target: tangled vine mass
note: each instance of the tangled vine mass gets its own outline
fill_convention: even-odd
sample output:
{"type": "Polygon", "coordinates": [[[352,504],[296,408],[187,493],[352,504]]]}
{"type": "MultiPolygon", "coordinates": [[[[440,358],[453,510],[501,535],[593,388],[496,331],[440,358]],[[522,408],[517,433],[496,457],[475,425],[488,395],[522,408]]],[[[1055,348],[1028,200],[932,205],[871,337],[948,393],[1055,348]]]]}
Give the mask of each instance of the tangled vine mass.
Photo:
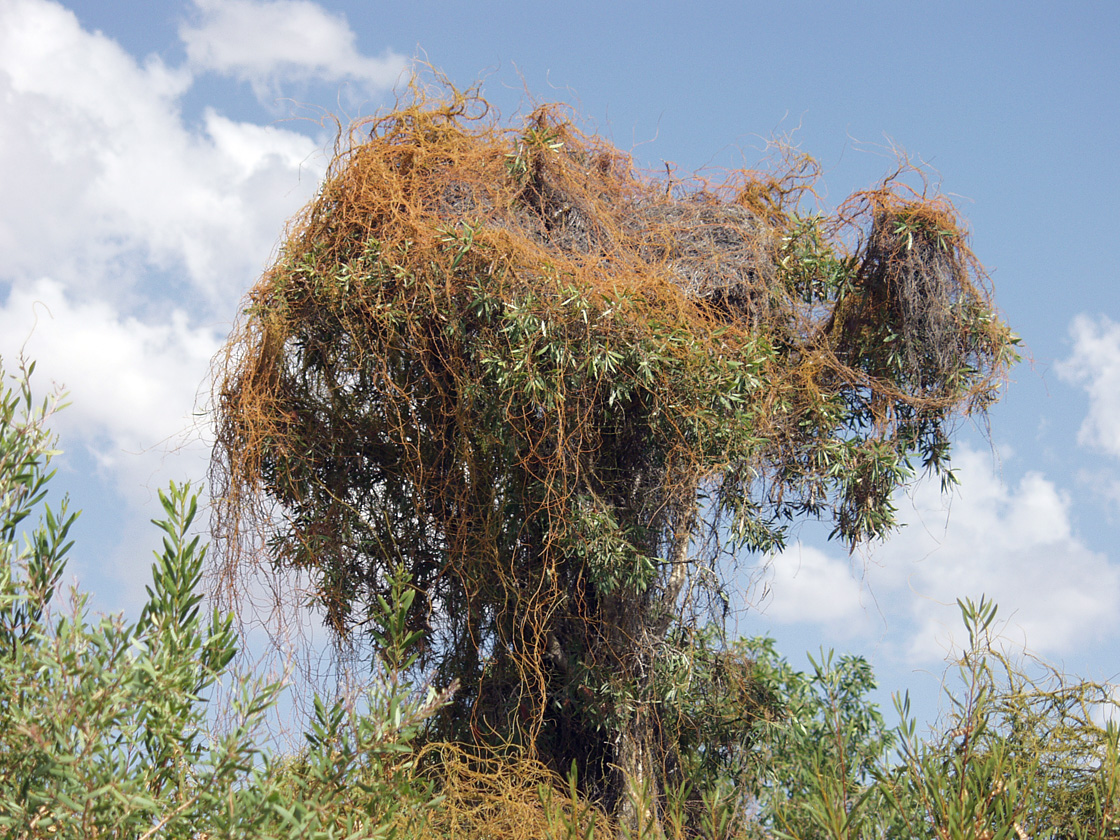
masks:
{"type": "Polygon", "coordinates": [[[415,592],[405,630],[425,634],[421,662],[440,687],[459,686],[429,737],[533,756],[562,773],[575,763],[583,792],[623,817],[634,792],[712,778],[749,760],[752,717],[767,713],[746,659],[720,640],[727,569],[737,555],[779,549],[792,522],[830,517],[834,536],[852,547],[887,534],[894,524],[893,493],[925,470],[949,478],[949,435],[960,418],[988,408],[1014,355],[1015,339],[995,313],[986,279],[951,203],[903,184],[902,172],[824,215],[811,207],[816,166],[795,153],[777,173],[733,172],[720,184],[649,176],[609,143],[581,132],[561,106],[540,106],[515,127],[504,127],[475,92],[414,98],[351,129],[314,201],[294,221],[277,260],[252,290],[217,377],[218,443],[212,468],[222,575],[231,588],[253,563],[307,574],[316,604],[339,638],[378,640],[377,603],[403,567],[415,592]]]}

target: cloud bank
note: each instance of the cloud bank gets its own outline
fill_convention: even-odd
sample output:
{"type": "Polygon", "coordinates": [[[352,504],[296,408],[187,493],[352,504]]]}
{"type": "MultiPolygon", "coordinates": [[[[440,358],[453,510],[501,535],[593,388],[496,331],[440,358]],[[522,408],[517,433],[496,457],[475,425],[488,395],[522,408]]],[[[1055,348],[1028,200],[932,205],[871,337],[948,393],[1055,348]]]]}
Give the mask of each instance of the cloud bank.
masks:
{"type": "Polygon", "coordinates": [[[1080,386],[1089,396],[1089,408],[1087,416],[1079,430],[1078,439],[1081,444],[1100,450],[1114,457],[1120,458],[1120,325],[1106,316],[1092,317],[1080,314],[1072,323],[1070,333],[1074,345],[1072,355],[1057,365],[1058,374],[1064,381],[1080,386]]]}
{"type": "Polygon", "coordinates": [[[307,0],[279,0],[273,3],[254,0],[196,0],[198,22],[181,26],[180,35],[193,68],[238,78],[251,84],[261,99],[277,95],[283,84],[310,80],[351,81],[359,86],[363,94],[371,95],[396,83],[407,67],[407,59],[389,49],[376,57],[363,55],[357,48],[355,34],[343,17],[329,14],[320,6],[307,0]]]}
{"type": "MultiPolygon", "coordinates": [[[[181,66],[170,66],[156,55],[139,60],[103,34],[85,30],[73,12],[49,0],[1,0],[0,11],[0,177],[7,199],[0,207],[0,355],[10,371],[21,353],[37,361],[37,389],[44,392],[52,381],[68,390],[72,405],[55,419],[65,449],[87,453],[97,475],[71,477],[93,497],[105,486],[131,506],[120,515],[122,523],[144,522],[154,512],[154,490],[171,478],[204,481],[208,448],[197,411],[205,405],[209,365],[230,327],[245,292],[271,260],[287,220],[310,199],[323,176],[332,139],[310,123],[295,126],[318,134],[235,119],[211,107],[188,119],[183,104],[202,74],[219,74],[262,89],[305,80],[355,83],[367,96],[386,91],[406,64],[391,51],[377,58],[363,54],[345,20],[303,0],[199,2],[194,19],[179,30],[189,59],[181,66]]],[[[145,574],[150,558],[142,551],[132,561],[145,574]]]]}
{"type": "Polygon", "coordinates": [[[873,550],[858,582],[848,557],[830,547],[826,550],[797,545],[772,558],[771,601],[762,611],[776,623],[818,623],[829,635],[882,632],[884,621],[896,655],[918,666],[942,660],[952,647],[954,633],[960,624],[956,598],[987,596],[999,605],[1010,638],[1043,655],[1061,654],[1092,641],[1106,639],[1120,630],[1120,570],[1082,540],[1072,525],[1070,499],[1050,480],[1038,472],[1027,472],[1012,485],[1005,483],[991,457],[962,447],[953,459],[962,484],[953,498],[943,498],[935,481],[920,483],[912,498],[900,497],[901,530],[887,543],[873,550]]]}

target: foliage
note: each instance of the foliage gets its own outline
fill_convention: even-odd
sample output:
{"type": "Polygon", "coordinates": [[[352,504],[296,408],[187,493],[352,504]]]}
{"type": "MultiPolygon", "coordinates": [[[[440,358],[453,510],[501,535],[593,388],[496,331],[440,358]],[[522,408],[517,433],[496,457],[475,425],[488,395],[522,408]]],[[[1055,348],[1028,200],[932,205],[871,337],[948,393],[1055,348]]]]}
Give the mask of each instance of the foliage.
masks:
{"type": "Polygon", "coordinates": [[[998,611],[994,604],[982,598],[980,602],[958,601],[970,642],[957,663],[962,690],[951,697],[952,707],[947,727],[938,739],[920,740],[902,702],[900,768],[884,776],[884,789],[895,807],[901,831],[921,831],[932,838],[974,837],[983,840],[1001,840],[1006,837],[1120,837],[1120,729],[1114,719],[1118,707],[1111,687],[1084,680],[1069,680],[1052,666],[1035,659],[1019,662],[1000,649],[992,629],[998,611]]]}
{"type": "MultiPolygon", "coordinates": [[[[28,371],[0,395],[0,837],[164,838],[385,837],[420,820],[431,799],[430,786],[415,777],[409,741],[446,696],[417,697],[392,669],[367,698],[368,713],[360,714],[344,702],[316,703],[317,718],[299,759],[277,757],[264,748],[260,722],[281,691],[281,685],[232,675],[228,670],[236,649],[231,616],[203,612],[199,585],[205,551],[197,537],[187,537],[198,506],[188,487],[174,484],[160,496],[167,519],[156,523],[164,533],[162,552],[157,553],[147,602],[134,625],[118,617],[90,618],[84,596],[74,593],[65,611],[51,608],[70,546],[67,535],[77,515],[46,504],[53,439],[46,426],[58,400],[33,401],[28,371]],[[221,679],[232,679],[234,723],[223,734],[210,731],[206,699],[221,679]]],[[[393,665],[407,664],[409,638],[385,637],[384,644],[393,665]]],[[[394,626],[402,614],[395,604],[384,603],[384,624],[394,626]]]]}
{"type": "Polygon", "coordinates": [[[757,815],[756,826],[783,836],[800,837],[827,836],[861,836],[865,797],[870,793],[872,782],[895,743],[895,734],[888,728],[880,711],[866,696],[876,686],[869,662],[861,657],[846,655],[837,659],[831,651],[809,659],[813,673],[797,672],[775,653],[771,639],[757,639],[750,642],[756,653],[756,675],[780,700],[780,714],[764,724],[754,775],[743,791],[757,815]]]}
{"type": "Polygon", "coordinates": [[[900,699],[901,724],[889,730],[868,695],[875,684],[867,661],[823,652],[805,673],[792,669],[766,638],[722,646],[715,631],[695,634],[650,680],[652,689],[677,716],[660,719],[683,749],[663,795],[650,785],[638,792],[640,822],[622,823],[586,796],[575,765],[563,777],[527,754],[496,754],[468,744],[430,743],[418,748],[418,736],[448,696],[414,689],[407,676],[421,650],[409,622],[416,591],[405,569],[395,568],[374,617],[383,655],[380,678],[359,702],[317,700],[305,748],[296,754],[274,754],[259,723],[281,687],[230,673],[235,647],[230,615],[203,611],[198,586],[205,551],[197,537],[187,537],[198,506],[188,487],[174,485],[161,497],[166,517],[145,607],[134,625],[119,618],[91,619],[80,594],[63,610],[55,604],[75,515],[47,503],[54,440],[45,426],[58,400],[34,401],[26,373],[0,395],[0,838],[413,838],[425,840],[480,836],[508,839],[617,837],[725,840],[772,838],[1018,838],[1117,838],[1120,834],[1120,729],[1112,720],[1117,705],[1109,686],[1066,678],[1043,662],[1012,658],[997,645],[994,604],[960,601],[969,643],[956,662],[960,687],[947,693],[951,708],[941,732],[923,739],[900,699]],[[223,733],[213,732],[207,717],[207,699],[219,680],[231,680],[238,719],[223,733]]]}
{"type": "Polygon", "coordinates": [[[874,686],[866,661],[844,656],[831,668],[831,655],[816,663],[811,677],[791,671],[783,660],[764,657],[786,703],[783,714],[761,740],[765,750],[746,834],[785,838],[929,838],[933,840],[1002,840],[1006,838],[1112,838],[1120,836],[1120,729],[1112,719],[1117,706],[1110,686],[1068,678],[1036,659],[1016,660],[1000,649],[992,630],[997,607],[985,600],[959,602],[970,642],[957,661],[958,688],[946,685],[946,698],[952,708],[941,730],[921,738],[905,697],[896,699],[901,722],[891,730],[865,693],[874,686]]]}
{"type": "Polygon", "coordinates": [[[461,682],[455,701],[436,722],[435,736],[528,753],[562,774],[575,761],[584,793],[640,823],[630,804],[647,787],[660,804],[695,762],[682,748],[713,754],[678,724],[702,719],[688,693],[664,688],[662,663],[708,655],[695,639],[719,627],[724,615],[723,564],[740,553],[780,548],[791,520],[831,515],[835,536],[850,546],[886,535],[894,525],[893,492],[917,475],[912,459],[949,482],[948,436],[956,419],[991,404],[1015,340],[994,313],[983,273],[949,202],[906,189],[896,177],[847,201],[832,218],[803,210],[799,200],[811,193],[813,164],[799,156],[786,174],[735,173],[722,185],[651,180],[609,144],[581,134],[558,107],[539,107],[520,128],[504,129],[488,118],[481,97],[452,91],[444,100],[417,99],[354,129],[316,199],[293,226],[279,259],[253,290],[218,377],[218,440],[213,467],[221,567],[234,600],[241,575],[262,564],[311,576],[313,599],[340,638],[361,640],[397,566],[406,564],[415,590],[407,629],[424,633],[439,685],[461,682]]]}

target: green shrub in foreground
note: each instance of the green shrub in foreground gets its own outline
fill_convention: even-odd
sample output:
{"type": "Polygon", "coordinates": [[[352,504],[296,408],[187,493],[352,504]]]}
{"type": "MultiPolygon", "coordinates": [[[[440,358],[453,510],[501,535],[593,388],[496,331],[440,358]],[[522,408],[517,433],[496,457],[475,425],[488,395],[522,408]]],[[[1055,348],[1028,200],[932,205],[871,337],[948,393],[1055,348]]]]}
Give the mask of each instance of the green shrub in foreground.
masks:
{"type": "MultiPolygon", "coordinates": [[[[262,750],[261,719],[282,692],[280,684],[233,676],[228,669],[237,650],[230,616],[204,612],[199,587],[205,548],[187,535],[198,506],[188,487],[173,484],[161,498],[166,518],[156,523],[164,533],[145,607],[135,624],[118,617],[90,617],[85,596],[74,594],[65,608],[51,608],[71,545],[67,535],[75,519],[65,500],[55,509],[46,503],[54,440],[46,424],[58,400],[34,401],[29,385],[30,369],[0,390],[0,837],[147,838],[387,837],[421,817],[431,792],[412,777],[408,741],[444,697],[417,698],[391,674],[364,699],[371,712],[363,716],[342,703],[318,703],[306,750],[297,758],[278,758],[262,750]],[[221,679],[233,680],[233,724],[221,735],[210,732],[206,699],[221,679]]],[[[391,626],[395,607],[385,602],[386,626],[391,626]]]]}
{"type": "Polygon", "coordinates": [[[1120,727],[1108,719],[1118,708],[1111,686],[1069,677],[1038,659],[1008,655],[993,629],[997,612],[993,602],[959,601],[968,642],[947,678],[945,715],[934,733],[920,736],[906,698],[896,699],[901,722],[889,730],[866,694],[875,684],[863,658],[822,656],[811,674],[796,673],[770,647],[755,641],[759,674],[784,701],[781,719],[765,723],[759,741],[761,754],[753,794],[754,817],[744,828],[752,836],[793,840],[855,840],[859,838],[929,838],[933,840],[1016,840],[1120,838],[1120,727]]]}

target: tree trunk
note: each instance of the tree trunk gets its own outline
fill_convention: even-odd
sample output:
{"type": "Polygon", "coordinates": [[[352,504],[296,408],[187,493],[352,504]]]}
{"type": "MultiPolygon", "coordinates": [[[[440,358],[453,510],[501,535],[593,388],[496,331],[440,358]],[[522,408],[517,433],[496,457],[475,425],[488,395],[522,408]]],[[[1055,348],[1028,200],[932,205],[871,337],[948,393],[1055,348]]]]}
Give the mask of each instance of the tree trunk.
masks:
{"type": "Polygon", "coordinates": [[[636,838],[661,836],[659,806],[662,782],[656,759],[656,746],[648,717],[650,710],[640,705],[633,715],[615,735],[619,798],[615,806],[615,812],[620,824],[620,837],[627,836],[636,838]]]}
{"type": "Polygon", "coordinates": [[[666,554],[669,568],[659,592],[626,591],[611,598],[607,618],[612,657],[618,663],[619,673],[627,676],[635,688],[634,709],[613,735],[614,771],[617,775],[610,787],[618,794],[613,808],[622,830],[628,829],[631,837],[661,837],[661,806],[665,792],[664,746],[658,736],[657,710],[649,694],[655,655],[677,611],[677,600],[687,577],[689,543],[696,520],[695,484],[687,485],[676,507],[674,532],[666,554]]]}

